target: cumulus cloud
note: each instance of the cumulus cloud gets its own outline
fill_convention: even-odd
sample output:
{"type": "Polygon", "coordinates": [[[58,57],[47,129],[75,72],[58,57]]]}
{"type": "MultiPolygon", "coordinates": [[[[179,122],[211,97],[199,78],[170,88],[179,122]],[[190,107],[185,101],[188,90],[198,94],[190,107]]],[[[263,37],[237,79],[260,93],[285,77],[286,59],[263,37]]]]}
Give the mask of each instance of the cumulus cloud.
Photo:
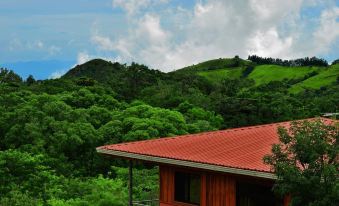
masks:
{"type": "Polygon", "coordinates": [[[101,36],[97,34],[93,36],[92,37],[92,41],[96,43],[99,48],[99,49],[111,51],[117,48],[115,47],[113,42],[107,37],[101,36]]]}
{"type": "Polygon", "coordinates": [[[266,31],[257,31],[252,38],[249,39],[248,44],[249,47],[248,54],[256,54],[260,56],[271,56],[276,57],[278,56],[282,58],[293,58],[293,54],[290,53],[291,47],[293,42],[293,38],[291,37],[281,38],[278,33],[276,28],[272,27],[274,28],[271,28],[266,31]]]}
{"type": "Polygon", "coordinates": [[[302,38],[308,25],[305,26],[301,15],[303,7],[316,6],[319,2],[315,0],[287,0],[283,1],[275,0],[210,0],[197,2],[194,7],[190,9],[178,7],[159,12],[149,11],[139,12],[147,7],[154,6],[156,1],[150,0],[114,0],[112,5],[125,9],[127,18],[133,16],[136,18],[128,18],[127,34],[119,37],[116,36],[93,34],[92,41],[101,51],[110,51],[118,55],[121,60],[125,62],[136,61],[164,71],[169,71],[210,59],[238,55],[245,57],[250,54],[284,58],[294,58],[304,56],[320,55],[327,51],[333,42],[337,41],[339,33],[338,16],[338,7],[331,8],[322,12],[320,19],[315,20],[318,24],[311,35],[306,35],[308,39],[302,38]]]}
{"type": "Polygon", "coordinates": [[[88,53],[84,52],[80,52],[79,54],[78,52],[77,60],[77,64],[81,64],[85,63],[91,59],[90,55],[88,53]]]}
{"type": "Polygon", "coordinates": [[[333,43],[339,38],[339,8],[337,7],[335,8],[329,9],[322,12],[320,20],[320,25],[318,29],[314,32],[315,47],[314,50],[318,53],[324,52],[328,52],[328,50],[333,43]]]}
{"type": "Polygon", "coordinates": [[[286,0],[282,1],[274,0],[249,0],[249,4],[251,8],[255,14],[255,17],[259,19],[256,19],[261,22],[263,21],[267,21],[271,23],[276,23],[282,20],[288,16],[293,16],[298,15],[302,6],[303,0],[286,0]]]}

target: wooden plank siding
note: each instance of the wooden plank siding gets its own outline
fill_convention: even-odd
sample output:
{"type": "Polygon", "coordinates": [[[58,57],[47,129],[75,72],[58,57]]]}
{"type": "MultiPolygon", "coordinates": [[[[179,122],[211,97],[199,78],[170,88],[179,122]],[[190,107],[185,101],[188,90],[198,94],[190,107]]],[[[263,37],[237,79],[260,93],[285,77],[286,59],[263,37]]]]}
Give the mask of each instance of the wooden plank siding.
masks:
{"type": "MultiPolygon", "coordinates": [[[[160,193],[159,197],[160,202],[160,206],[193,206],[195,205],[180,202],[176,202],[174,198],[175,191],[174,180],[175,173],[176,171],[200,174],[201,178],[201,183],[200,206],[236,206],[236,192],[237,182],[250,182],[259,185],[266,186],[273,185],[273,182],[258,178],[251,178],[243,176],[239,176],[229,175],[222,173],[212,172],[194,169],[188,169],[180,167],[171,166],[167,165],[160,165],[159,167],[160,179],[160,193]]],[[[283,201],[283,206],[288,206],[290,202],[291,196],[286,196],[283,201]]]]}
{"type": "MultiPolygon", "coordinates": [[[[201,176],[201,183],[200,206],[235,206],[236,200],[236,185],[234,177],[229,177],[225,175],[209,173],[201,171],[199,173],[201,176]]],[[[189,204],[177,202],[174,199],[174,177],[175,171],[186,171],[181,168],[175,168],[168,166],[160,166],[160,206],[192,206],[189,204]]],[[[195,173],[198,171],[193,171],[187,170],[187,172],[191,172],[195,173]]]]}
{"type": "Polygon", "coordinates": [[[160,202],[167,203],[172,203],[174,200],[174,172],[172,168],[172,167],[159,166],[160,178],[160,202]]]}
{"type": "Polygon", "coordinates": [[[207,173],[209,174],[206,174],[206,189],[207,193],[206,198],[206,206],[235,206],[236,204],[236,182],[234,178],[229,176],[218,174],[219,175],[207,173]]]}

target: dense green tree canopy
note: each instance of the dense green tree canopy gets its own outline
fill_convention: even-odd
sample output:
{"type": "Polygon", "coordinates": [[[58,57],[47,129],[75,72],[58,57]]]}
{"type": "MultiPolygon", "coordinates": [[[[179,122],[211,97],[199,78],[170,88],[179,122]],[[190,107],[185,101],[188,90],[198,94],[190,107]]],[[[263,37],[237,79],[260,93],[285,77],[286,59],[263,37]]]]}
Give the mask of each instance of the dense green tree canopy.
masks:
{"type": "Polygon", "coordinates": [[[280,143],[273,146],[271,155],[265,157],[265,162],[272,166],[278,177],[274,190],[282,195],[291,195],[292,199],[292,206],[334,206],[339,204],[339,182],[338,177],[339,173],[338,169],[339,165],[338,157],[339,153],[338,141],[339,137],[339,129],[338,125],[328,125],[319,120],[315,121],[304,121],[294,122],[289,129],[283,128],[279,128],[280,143]]]}

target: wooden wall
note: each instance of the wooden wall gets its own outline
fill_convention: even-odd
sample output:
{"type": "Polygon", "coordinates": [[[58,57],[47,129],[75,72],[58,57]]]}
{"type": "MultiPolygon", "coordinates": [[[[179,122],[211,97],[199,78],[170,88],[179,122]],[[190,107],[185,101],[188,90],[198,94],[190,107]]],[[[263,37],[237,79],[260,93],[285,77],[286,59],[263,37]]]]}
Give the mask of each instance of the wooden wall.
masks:
{"type": "Polygon", "coordinates": [[[206,206],[235,206],[236,204],[236,183],[234,177],[230,177],[225,175],[221,175],[206,174],[206,206]]]}
{"type": "Polygon", "coordinates": [[[174,170],[171,168],[173,167],[160,166],[160,172],[159,170],[160,176],[160,202],[167,203],[173,203],[174,199],[174,170]]]}
{"type": "MultiPolygon", "coordinates": [[[[191,206],[193,205],[182,203],[176,202],[174,199],[174,177],[175,171],[184,171],[194,173],[199,173],[201,176],[201,197],[200,206],[236,206],[236,182],[240,180],[256,184],[267,185],[272,185],[273,181],[266,181],[262,179],[253,178],[245,177],[237,177],[220,173],[216,173],[197,170],[189,170],[182,168],[176,168],[172,166],[160,165],[160,179],[159,177],[160,185],[160,206],[191,206]]],[[[283,203],[284,206],[288,206],[290,202],[291,196],[285,196],[283,203]]]]}
{"type": "MultiPolygon", "coordinates": [[[[234,177],[229,177],[225,175],[219,174],[217,175],[210,173],[203,172],[199,171],[199,174],[201,174],[201,197],[200,206],[235,206],[236,202],[236,186],[234,177]]],[[[189,204],[184,204],[175,202],[174,197],[174,175],[176,168],[165,166],[160,166],[160,206],[189,206],[189,204]]],[[[186,172],[198,172],[189,170],[186,172]]],[[[183,169],[179,169],[179,170],[183,171],[183,169]]]]}

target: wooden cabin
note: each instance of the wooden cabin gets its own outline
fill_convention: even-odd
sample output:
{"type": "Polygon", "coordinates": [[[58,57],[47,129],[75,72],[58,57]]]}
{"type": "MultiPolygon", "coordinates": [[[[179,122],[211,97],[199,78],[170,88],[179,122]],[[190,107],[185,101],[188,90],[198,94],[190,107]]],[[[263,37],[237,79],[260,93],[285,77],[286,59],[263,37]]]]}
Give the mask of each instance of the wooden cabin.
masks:
{"type": "MultiPolygon", "coordinates": [[[[291,122],[283,122],[281,123],[270,124],[217,131],[140,141],[103,146],[97,148],[98,153],[139,161],[151,162],[159,166],[160,182],[160,188],[159,201],[160,206],[193,206],[197,205],[204,206],[287,206],[289,202],[289,197],[279,198],[273,194],[272,189],[276,177],[269,166],[263,163],[263,156],[271,153],[272,145],[279,142],[279,138],[277,132],[278,126],[288,127],[291,122]]],[[[133,202],[130,198],[130,206],[133,202]]],[[[132,171],[130,167],[130,176],[132,171]]]]}

